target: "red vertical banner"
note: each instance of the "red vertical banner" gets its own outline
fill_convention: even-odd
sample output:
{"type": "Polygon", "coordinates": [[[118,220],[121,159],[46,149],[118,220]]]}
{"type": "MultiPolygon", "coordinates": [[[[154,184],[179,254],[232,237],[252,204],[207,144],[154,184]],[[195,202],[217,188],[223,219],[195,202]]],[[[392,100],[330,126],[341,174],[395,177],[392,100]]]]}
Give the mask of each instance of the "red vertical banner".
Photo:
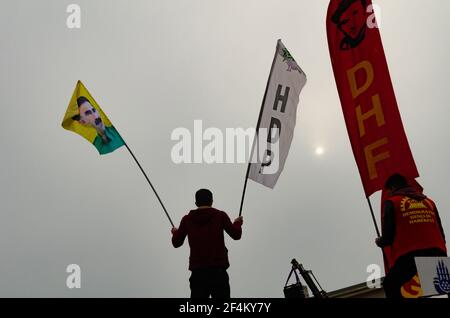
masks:
{"type": "Polygon", "coordinates": [[[410,178],[415,178],[419,176],[408,142],[403,126],[395,96],[384,51],[371,0],[330,0],[327,17],[327,32],[330,55],[349,137],[367,198],[375,192],[382,189],[387,178],[394,173],[398,173],[410,178]]]}

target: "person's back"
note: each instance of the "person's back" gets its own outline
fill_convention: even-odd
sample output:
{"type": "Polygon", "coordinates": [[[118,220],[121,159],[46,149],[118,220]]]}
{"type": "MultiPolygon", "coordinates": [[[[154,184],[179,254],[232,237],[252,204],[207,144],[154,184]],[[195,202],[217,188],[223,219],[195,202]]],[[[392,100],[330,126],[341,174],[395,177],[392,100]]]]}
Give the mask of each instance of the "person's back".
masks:
{"type": "MultiPolygon", "coordinates": [[[[430,249],[439,249],[444,253],[446,252],[445,237],[438,211],[434,202],[429,197],[422,198],[418,198],[408,194],[403,195],[396,195],[389,198],[393,216],[391,215],[392,220],[387,222],[393,222],[395,228],[394,235],[391,246],[391,261],[395,263],[398,258],[412,252],[430,249]]],[[[391,211],[387,210],[388,214],[391,211]]]]}
{"type": "Polygon", "coordinates": [[[383,207],[382,216],[382,227],[383,233],[382,237],[376,240],[377,245],[381,247],[390,247],[389,266],[392,267],[398,258],[411,252],[420,250],[437,248],[446,254],[445,236],[437,208],[434,202],[415,187],[408,184],[406,178],[397,174],[393,174],[386,182],[385,188],[389,189],[389,194],[382,203],[383,207]]]}
{"type": "Polygon", "coordinates": [[[182,245],[185,238],[187,236],[191,252],[189,262],[189,269],[194,270],[199,268],[214,267],[222,266],[228,269],[229,265],[227,251],[224,240],[224,230],[234,239],[237,240],[241,238],[242,230],[240,226],[236,226],[232,224],[227,214],[214,208],[202,208],[200,209],[192,210],[182,219],[179,230],[172,236],[172,242],[174,247],[178,247],[182,245]]]}
{"type": "Polygon", "coordinates": [[[224,240],[224,230],[233,239],[238,240],[241,238],[242,230],[242,217],[237,218],[233,223],[225,212],[212,208],[212,193],[208,190],[202,189],[196,192],[196,204],[198,209],[192,210],[182,218],[179,228],[172,228],[172,243],[175,248],[182,246],[187,235],[190,248],[189,270],[193,271],[190,278],[191,298],[202,298],[211,296],[214,298],[229,298],[230,294],[229,279],[226,270],[229,266],[228,253],[224,240]]]}
{"type": "Polygon", "coordinates": [[[415,263],[415,257],[426,257],[447,256],[447,251],[444,232],[436,205],[431,199],[424,195],[422,187],[409,185],[406,178],[398,174],[394,174],[386,181],[385,188],[388,192],[382,203],[382,236],[376,239],[375,243],[384,250],[384,255],[386,263],[386,276],[383,283],[387,298],[402,298],[402,287],[409,282],[414,280],[417,275],[417,269],[415,263]]]}

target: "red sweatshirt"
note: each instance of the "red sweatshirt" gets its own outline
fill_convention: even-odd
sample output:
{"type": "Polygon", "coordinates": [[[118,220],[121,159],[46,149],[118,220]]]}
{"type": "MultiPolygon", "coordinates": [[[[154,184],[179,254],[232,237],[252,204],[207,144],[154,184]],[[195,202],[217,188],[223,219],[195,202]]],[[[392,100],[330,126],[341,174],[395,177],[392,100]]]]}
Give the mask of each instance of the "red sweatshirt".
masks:
{"type": "Polygon", "coordinates": [[[241,237],[242,231],[241,224],[237,222],[233,224],[226,213],[213,208],[192,210],[182,218],[179,229],[173,234],[172,243],[175,248],[182,246],[187,235],[190,247],[189,270],[212,267],[229,267],[228,252],[224,242],[224,231],[226,231],[231,238],[238,241],[241,237]]]}

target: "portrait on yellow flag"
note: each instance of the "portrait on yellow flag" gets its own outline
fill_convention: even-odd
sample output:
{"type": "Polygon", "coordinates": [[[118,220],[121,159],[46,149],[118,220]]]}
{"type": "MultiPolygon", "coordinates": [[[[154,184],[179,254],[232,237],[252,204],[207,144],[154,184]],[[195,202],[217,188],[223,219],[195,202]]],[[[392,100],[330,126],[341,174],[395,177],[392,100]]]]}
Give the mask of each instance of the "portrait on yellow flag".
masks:
{"type": "Polygon", "coordinates": [[[112,152],[125,144],[122,138],[105,114],[81,81],[78,81],[63,120],[62,127],[66,129],[74,132],[80,135],[94,145],[101,155],[112,152]]]}

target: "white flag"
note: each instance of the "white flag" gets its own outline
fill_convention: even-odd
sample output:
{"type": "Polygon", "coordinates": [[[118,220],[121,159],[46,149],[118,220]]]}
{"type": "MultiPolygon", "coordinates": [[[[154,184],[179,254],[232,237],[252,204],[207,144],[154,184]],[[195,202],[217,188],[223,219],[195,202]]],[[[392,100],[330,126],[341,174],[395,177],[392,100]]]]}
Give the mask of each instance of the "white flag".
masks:
{"type": "Polygon", "coordinates": [[[276,52],[264,98],[259,121],[258,130],[258,138],[254,141],[253,151],[248,178],[273,189],[283,169],[290,149],[296,122],[297,107],[299,102],[299,96],[301,91],[306,83],[306,76],[289,52],[280,40],[278,40],[276,52]]]}

